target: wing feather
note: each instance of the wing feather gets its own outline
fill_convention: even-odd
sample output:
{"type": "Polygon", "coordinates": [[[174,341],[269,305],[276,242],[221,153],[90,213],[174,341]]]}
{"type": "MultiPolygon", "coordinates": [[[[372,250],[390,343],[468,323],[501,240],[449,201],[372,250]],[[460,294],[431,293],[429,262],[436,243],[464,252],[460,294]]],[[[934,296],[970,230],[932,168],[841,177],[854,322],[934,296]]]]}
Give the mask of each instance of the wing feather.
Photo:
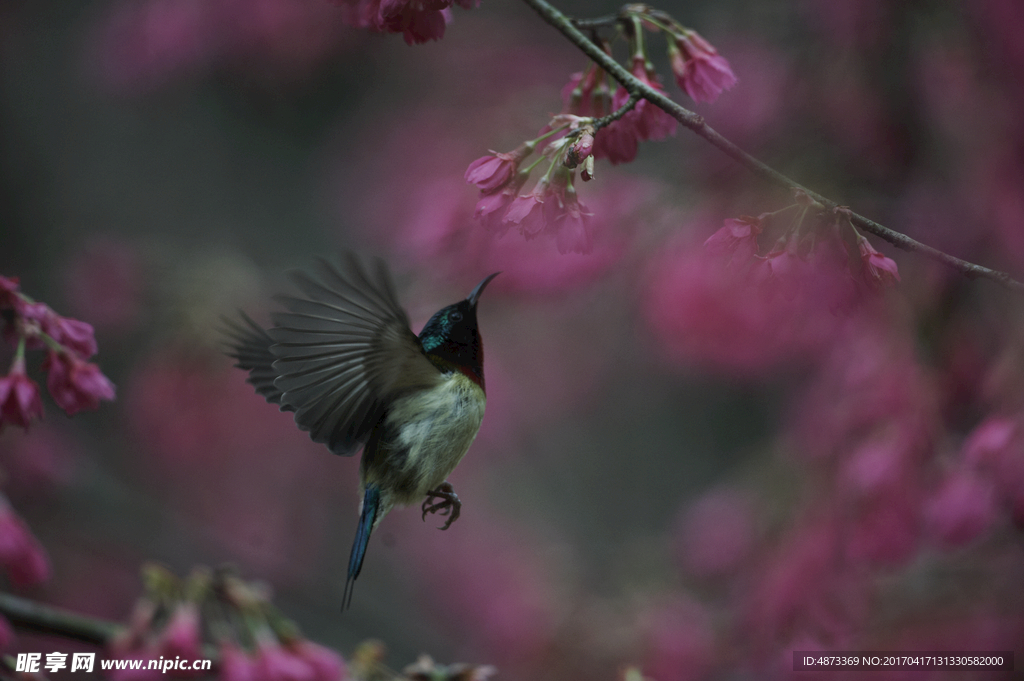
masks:
{"type": "Polygon", "coordinates": [[[316,276],[299,271],[290,277],[303,296],[283,296],[278,298],[287,311],[272,314],[273,327],[262,334],[261,342],[270,341],[272,384],[282,408],[294,411],[297,425],[308,432],[314,441],[325,443],[335,454],[352,455],[365,441],[390,402],[401,393],[433,386],[441,376],[427,359],[409,325],[408,316],[400,304],[384,261],[377,261],[368,268],[355,254],[347,253],[337,266],[321,260],[316,276]]]}
{"type": "MultiPolygon", "coordinates": [[[[250,375],[247,381],[255,387],[256,392],[264,397],[269,402],[280,405],[282,392],[274,384],[278,374],[272,366],[276,358],[270,349],[274,342],[264,329],[243,312],[239,313],[244,324],[233,319],[225,318],[223,333],[228,343],[227,354],[238,360],[235,366],[248,371],[250,375]]],[[[287,406],[282,405],[282,409],[289,410],[287,406]]]]}

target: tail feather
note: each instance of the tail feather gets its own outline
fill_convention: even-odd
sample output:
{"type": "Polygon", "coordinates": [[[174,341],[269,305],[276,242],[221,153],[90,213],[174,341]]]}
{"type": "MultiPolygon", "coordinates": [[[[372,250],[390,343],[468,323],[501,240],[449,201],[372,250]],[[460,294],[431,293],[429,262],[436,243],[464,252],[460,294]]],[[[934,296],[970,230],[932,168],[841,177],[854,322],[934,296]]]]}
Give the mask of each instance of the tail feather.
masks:
{"type": "Polygon", "coordinates": [[[346,582],[342,602],[342,611],[350,607],[355,578],[359,576],[372,530],[379,510],[380,500],[380,488],[373,484],[366,485],[362,508],[353,545],[351,551],[346,582]]]}

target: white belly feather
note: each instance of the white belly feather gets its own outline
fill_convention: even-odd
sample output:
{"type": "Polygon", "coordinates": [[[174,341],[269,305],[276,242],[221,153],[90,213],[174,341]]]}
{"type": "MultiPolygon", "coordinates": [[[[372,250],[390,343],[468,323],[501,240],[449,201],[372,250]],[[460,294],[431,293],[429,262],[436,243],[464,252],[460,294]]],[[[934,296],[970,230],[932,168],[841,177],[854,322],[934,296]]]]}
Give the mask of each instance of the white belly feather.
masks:
{"type": "Polygon", "coordinates": [[[437,387],[397,400],[387,418],[388,426],[395,427],[398,433],[397,444],[408,452],[402,467],[404,474],[416,478],[416,491],[409,499],[395,499],[396,503],[407,504],[420,501],[427,491],[435,488],[446,479],[466,453],[476,436],[483,418],[486,399],[482,389],[462,373],[454,372],[445,376],[437,387]]]}

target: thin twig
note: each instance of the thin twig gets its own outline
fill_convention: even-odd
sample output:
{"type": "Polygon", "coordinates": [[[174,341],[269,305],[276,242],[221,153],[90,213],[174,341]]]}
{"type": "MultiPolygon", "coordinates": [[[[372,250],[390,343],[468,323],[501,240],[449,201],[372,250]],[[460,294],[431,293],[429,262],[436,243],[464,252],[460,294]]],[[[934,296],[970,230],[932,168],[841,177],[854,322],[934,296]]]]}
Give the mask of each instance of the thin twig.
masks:
{"type": "Polygon", "coordinates": [[[639,95],[630,95],[629,99],[620,108],[608,115],[594,121],[594,126],[595,131],[605,127],[622,117],[634,108],[641,98],[639,95]]]}
{"type": "Polygon", "coordinates": [[[11,624],[18,628],[40,633],[50,634],[98,645],[104,645],[123,627],[117,623],[84,616],[65,610],[42,604],[6,593],[0,592],[0,613],[9,620],[11,624]]]}
{"type": "MultiPolygon", "coordinates": [[[[829,210],[839,206],[839,204],[807,188],[747,153],[705,123],[703,117],[683,107],[662,93],[652,88],[635,77],[579,30],[574,22],[544,0],[523,0],[548,23],[554,27],[623,86],[630,95],[642,97],[672,116],[683,125],[715,146],[759,177],[773,184],[792,190],[800,190],[829,210]]],[[[887,241],[901,249],[920,253],[949,267],[972,279],[979,278],[989,279],[1013,291],[1024,294],[1024,284],[1014,279],[1008,274],[963,260],[927,245],[851,211],[851,220],[854,225],[887,241]]],[[[589,23],[579,22],[589,27],[589,23]]]]}
{"type": "Polygon", "coordinates": [[[611,26],[615,25],[620,19],[620,15],[618,13],[590,19],[569,19],[575,26],[581,30],[589,30],[611,26]]]}

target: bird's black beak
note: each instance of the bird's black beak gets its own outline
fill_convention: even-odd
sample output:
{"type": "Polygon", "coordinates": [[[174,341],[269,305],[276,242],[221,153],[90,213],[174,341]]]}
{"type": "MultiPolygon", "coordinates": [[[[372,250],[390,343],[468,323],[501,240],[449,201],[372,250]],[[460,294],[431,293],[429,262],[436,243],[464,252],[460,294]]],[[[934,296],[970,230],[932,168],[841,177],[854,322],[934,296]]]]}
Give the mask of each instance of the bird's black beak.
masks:
{"type": "Polygon", "coordinates": [[[496,272],[483,279],[473,290],[467,298],[472,308],[476,308],[477,303],[480,295],[489,282],[502,272],[496,272]]]}

